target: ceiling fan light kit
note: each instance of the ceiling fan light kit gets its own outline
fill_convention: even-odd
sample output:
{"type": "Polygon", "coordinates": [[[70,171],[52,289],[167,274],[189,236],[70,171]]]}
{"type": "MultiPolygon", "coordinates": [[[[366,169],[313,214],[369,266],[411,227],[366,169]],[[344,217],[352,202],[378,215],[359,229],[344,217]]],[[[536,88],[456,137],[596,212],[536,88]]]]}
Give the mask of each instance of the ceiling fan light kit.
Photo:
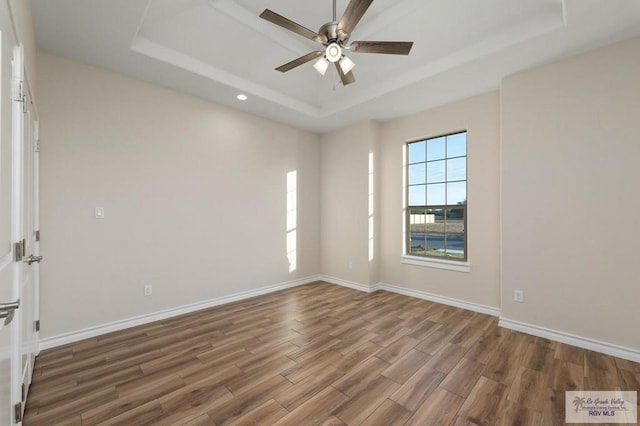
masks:
{"type": "Polygon", "coordinates": [[[334,63],[343,85],[347,85],[356,81],[352,71],[356,64],[349,58],[343,54],[343,50],[349,50],[359,53],[370,53],[408,55],[414,42],[366,41],[354,41],[349,46],[348,41],[351,33],[374,0],[351,0],[340,20],[336,22],[336,0],[333,0],[333,21],[324,24],[317,33],[290,20],[268,9],[264,9],[260,17],[297,34],[321,44],[325,47],[324,51],[313,51],[275,69],[281,72],[286,72],[319,57],[313,66],[320,74],[325,75],[330,63],[334,63]]]}
{"type": "Polygon", "coordinates": [[[326,47],[325,54],[326,59],[330,62],[334,63],[338,61],[342,56],[342,50],[340,46],[335,42],[333,42],[326,47]]]}
{"type": "Polygon", "coordinates": [[[356,64],[348,57],[344,56],[340,59],[339,64],[343,72],[343,73],[347,74],[354,68],[356,64]]]}
{"type": "Polygon", "coordinates": [[[313,66],[320,74],[324,76],[329,66],[329,62],[323,57],[321,57],[313,66]]]}

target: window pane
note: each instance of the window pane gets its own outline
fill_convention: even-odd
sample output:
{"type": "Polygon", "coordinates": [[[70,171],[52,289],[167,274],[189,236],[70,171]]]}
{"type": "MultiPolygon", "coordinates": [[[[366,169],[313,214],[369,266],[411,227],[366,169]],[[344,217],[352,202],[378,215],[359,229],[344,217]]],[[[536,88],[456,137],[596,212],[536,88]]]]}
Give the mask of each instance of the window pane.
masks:
{"type": "Polygon", "coordinates": [[[457,181],[466,180],[466,157],[459,157],[461,158],[449,159],[447,161],[447,181],[457,181]]]}
{"type": "Polygon", "coordinates": [[[409,172],[408,181],[409,185],[424,184],[426,180],[426,163],[420,163],[414,164],[409,166],[409,172]]]}
{"type": "Polygon", "coordinates": [[[446,204],[449,205],[462,204],[466,204],[466,182],[457,182],[453,183],[447,183],[447,200],[446,204]]]}
{"type": "Polygon", "coordinates": [[[453,258],[464,258],[464,219],[465,211],[464,207],[459,209],[448,209],[446,212],[446,256],[453,258]]]}
{"type": "Polygon", "coordinates": [[[466,132],[448,136],[447,137],[447,157],[452,158],[452,157],[465,156],[467,151],[466,146],[466,132]]]}
{"type": "Polygon", "coordinates": [[[409,253],[414,254],[424,255],[426,244],[426,225],[428,217],[425,209],[409,208],[409,253]]]}
{"type": "Polygon", "coordinates": [[[445,181],[445,160],[438,161],[432,162],[427,163],[427,178],[426,183],[439,183],[445,181]]]}
{"type": "Polygon", "coordinates": [[[427,199],[425,204],[434,205],[442,205],[446,204],[445,195],[445,184],[432,184],[427,186],[427,199]]]}
{"type": "Polygon", "coordinates": [[[446,138],[441,136],[440,138],[432,139],[427,141],[427,161],[431,161],[435,160],[444,159],[445,157],[445,144],[446,138]]]}
{"type": "MultiPolygon", "coordinates": [[[[427,223],[433,224],[444,223],[445,215],[445,211],[442,209],[428,209],[427,211],[427,215],[429,218],[429,222],[427,223]]],[[[429,226],[427,226],[427,230],[430,230],[429,226]]]]}
{"type": "Polygon", "coordinates": [[[426,159],[426,141],[422,141],[420,142],[411,143],[407,146],[409,146],[409,156],[408,163],[410,164],[418,162],[424,162],[426,159]]]}
{"type": "Polygon", "coordinates": [[[425,192],[425,185],[416,185],[414,186],[409,186],[408,203],[410,205],[414,205],[419,206],[426,205],[425,192]]]}
{"type": "Polygon", "coordinates": [[[425,251],[426,243],[426,233],[422,232],[421,233],[417,232],[411,232],[410,237],[410,242],[409,253],[412,254],[424,255],[426,250],[425,251]]]}
{"type": "Polygon", "coordinates": [[[445,211],[442,209],[431,209],[427,211],[431,218],[431,222],[426,225],[427,227],[426,254],[432,256],[443,256],[445,253],[445,211]]]}
{"type": "Polygon", "coordinates": [[[409,220],[410,228],[412,232],[424,232],[429,217],[425,209],[415,208],[409,208],[409,220]]]}

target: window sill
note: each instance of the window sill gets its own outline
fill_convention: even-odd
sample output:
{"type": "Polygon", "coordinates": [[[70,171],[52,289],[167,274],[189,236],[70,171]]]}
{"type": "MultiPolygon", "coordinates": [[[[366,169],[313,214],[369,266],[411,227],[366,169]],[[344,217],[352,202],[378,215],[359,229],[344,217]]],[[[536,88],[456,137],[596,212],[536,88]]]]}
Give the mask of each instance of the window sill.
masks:
{"type": "Polygon", "coordinates": [[[401,263],[425,267],[435,268],[455,271],[469,273],[471,266],[468,261],[463,262],[440,259],[429,258],[407,255],[401,255],[401,263]]]}

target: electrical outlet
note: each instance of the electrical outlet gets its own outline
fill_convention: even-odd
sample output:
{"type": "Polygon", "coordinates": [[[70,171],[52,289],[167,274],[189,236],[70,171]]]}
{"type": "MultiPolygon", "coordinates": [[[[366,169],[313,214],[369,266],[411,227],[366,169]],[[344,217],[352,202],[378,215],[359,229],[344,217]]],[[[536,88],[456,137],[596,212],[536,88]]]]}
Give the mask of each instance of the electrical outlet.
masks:
{"type": "Polygon", "coordinates": [[[152,285],[145,285],[144,288],[144,296],[151,296],[152,294],[152,285]]]}
{"type": "Polygon", "coordinates": [[[521,290],[514,290],[514,295],[513,297],[514,301],[521,303],[525,302],[524,301],[524,292],[521,290]]]}

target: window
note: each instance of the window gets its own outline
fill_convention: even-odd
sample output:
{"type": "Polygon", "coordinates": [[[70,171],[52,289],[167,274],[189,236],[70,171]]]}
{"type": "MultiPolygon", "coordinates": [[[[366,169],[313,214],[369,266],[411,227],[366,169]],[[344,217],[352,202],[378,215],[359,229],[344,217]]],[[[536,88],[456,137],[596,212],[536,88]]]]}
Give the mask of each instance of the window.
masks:
{"type": "Polygon", "coordinates": [[[467,211],[467,132],[460,132],[448,135],[407,143],[407,187],[406,254],[411,255],[450,260],[467,261],[467,237],[466,233],[467,211]]]}

